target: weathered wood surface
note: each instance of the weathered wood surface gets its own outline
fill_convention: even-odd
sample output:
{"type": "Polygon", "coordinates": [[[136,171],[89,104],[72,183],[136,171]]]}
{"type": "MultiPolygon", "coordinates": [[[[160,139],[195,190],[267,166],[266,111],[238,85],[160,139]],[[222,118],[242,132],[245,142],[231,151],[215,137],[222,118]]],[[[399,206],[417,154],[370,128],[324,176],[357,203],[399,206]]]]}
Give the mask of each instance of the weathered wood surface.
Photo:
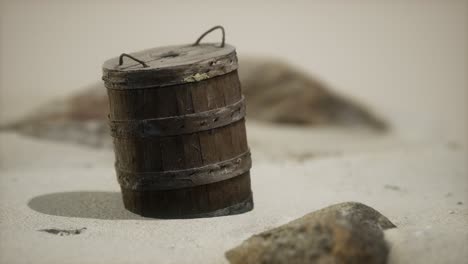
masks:
{"type": "Polygon", "coordinates": [[[251,167],[251,163],[250,152],[246,152],[231,159],[230,159],[196,168],[153,172],[139,172],[129,171],[116,167],[119,183],[123,188],[135,190],[168,190],[192,187],[226,180],[247,173],[251,167]]]}
{"type": "Polygon", "coordinates": [[[167,134],[155,133],[143,136],[130,133],[122,137],[114,135],[114,145],[116,157],[116,169],[121,186],[126,209],[145,216],[179,218],[177,217],[197,217],[239,213],[251,210],[253,206],[250,185],[250,157],[247,142],[243,114],[239,115],[242,109],[242,96],[237,71],[233,71],[226,74],[200,81],[147,89],[108,89],[111,123],[115,120],[131,122],[146,122],[144,120],[180,120],[193,118],[199,121],[209,114],[213,114],[213,119],[222,117],[226,113],[233,118],[230,122],[226,122],[221,126],[216,126],[206,129],[202,126],[197,129],[184,130],[170,129],[171,133],[167,134]]]}
{"type": "Polygon", "coordinates": [[[161,87],[191,82],[195,82],[226,74],[237,69],[238,65],[235,49],[233,46],[226,44],[221,49],[218,45],[206,43],[195,46],[189,44],[185,45],[153,48],[148,50],[132,53],[134,57],[145,62],[148,67],[144,67],[143,65],[128,58],[124,58],[122,66],[118,64],[118,58],[114,58],[105,62],[103,66],[103,79],[108,89],[135,89],[161,87]]]}
{"type": "Polygon", "coordinates": [[[140,137],[163,136],[186,134],[222,127],[234,122],[241,120],[245,117],[245,106],[244,97],[240,100],[230,105],[223,107],[198,113],[188,114],[169,117],[139,120],[111,120],[110,123],[111,135],[114,137],[119,137],[123,138],[128,137],[140,137]]]}

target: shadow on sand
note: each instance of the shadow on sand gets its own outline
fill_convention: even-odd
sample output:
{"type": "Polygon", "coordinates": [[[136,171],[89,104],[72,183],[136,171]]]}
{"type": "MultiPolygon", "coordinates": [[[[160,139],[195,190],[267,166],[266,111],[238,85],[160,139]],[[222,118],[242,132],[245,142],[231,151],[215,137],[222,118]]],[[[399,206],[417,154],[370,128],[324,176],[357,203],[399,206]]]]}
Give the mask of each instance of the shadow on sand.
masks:
{"type": "Polygon", "coordinates": [[[128,211],[124,208],[120,192],[85,191],[76,191],[74,192],[64,192],[41,195],[33,198],[28,202],[28,206],[32,209],[38,212],[49,215],[71,217],[98,219],[115,220],[138,220],[151,219],[139,216],[128,211]]]}

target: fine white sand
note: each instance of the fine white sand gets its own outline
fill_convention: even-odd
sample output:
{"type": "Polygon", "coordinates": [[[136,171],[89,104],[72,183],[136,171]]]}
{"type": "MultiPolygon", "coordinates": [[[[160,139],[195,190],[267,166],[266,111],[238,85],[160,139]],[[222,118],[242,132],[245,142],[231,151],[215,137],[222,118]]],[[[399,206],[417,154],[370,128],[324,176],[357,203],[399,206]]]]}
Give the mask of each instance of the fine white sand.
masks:
{"type": "Polygon", "coordinates": [[[0,205],[0,263],[225,263],[224,252],[253,234],[284,223],[317,209],[342,201],[359,201],[374,207],[396,224],[398,229],[386,231],[386,237],[391,246],[390,263],[461,263],[468,258],[468,181],[466,163],[466,145],[443,141],[410,141],[400,139],[393,134],[379,136],[352,131],[345,132],[334,129],[297,129],[249,123],[248,132],[254,159],[252,174],[255,209],[247,214],[207,219],[175,220],[145,219],[125,211],[121,203],[119,190],[113,171],[113,154],[111,150],[98,150],[77,146],[36,140],[9,133],[0,134],[2,167],[0,181],[1,190],[0,205]],[[37,230],[51,228],[76,229],[87,227],[81,235],[59,236],[37,230]]]}

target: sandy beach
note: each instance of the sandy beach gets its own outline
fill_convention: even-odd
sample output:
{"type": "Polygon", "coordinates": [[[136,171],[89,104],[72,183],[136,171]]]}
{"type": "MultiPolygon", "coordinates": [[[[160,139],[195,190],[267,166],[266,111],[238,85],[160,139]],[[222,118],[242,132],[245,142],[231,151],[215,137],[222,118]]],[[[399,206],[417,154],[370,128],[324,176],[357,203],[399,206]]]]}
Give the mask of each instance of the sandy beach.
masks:
{"type": "MultiPolygon", "coordinates": [[[[47,143],[5,133],[1,135],[3,167],[1,173],[1,218],[2,242],[0,247],[2,261],[8,263],[109,263],[154,263],[225,263],[224,252],[253,234],[284,223],[333,203],[348,201],[359,201],[374,207],[394,222],[399,228],[386,231],[385,236],[391,247],[390,263],[459,263],[467,258],[468,227],[466,147],[455,147],[445,142],[403,142],[391,136],[364,138],[331,131],[315,132],[291,130],[297,141],[304,142],[320,141],[315,148],[306,149],[278,147],[276,151],[263,147],[265,125],[249,125],[251,147],[255,164],[252,171],[255,209],[247,214],[207,219],[173,220],[145,219],[126,211],[123,206],[112,166],[113,154],[111,150],[96,150],[57,143],[47,143]],[[82,234],[71,236],[59,236],[38,231],[46,228],[72,229],[87,228],[82,234]],[[335,143],[341,140],[349,141],[349,137],[354,137],[354,143],[344,147],[335,143]]],[[[276,141],[273,135],[269,140],[276,141]]]]}
{"type": "Polygon", "coordinates": [[[106,59],[124,51],[138,50],[153,45],[185,43],[214,22],[223,24],[229,32],[227,41],[236,45],[240,54],[258,54],[281,57],[329,83],[336,91],[366,103],[387,121],[391,128],[387,133],[379,134],[358,130],[322,127],[318,128],[282,126],[247,120],[247,133],[253,159],[251,175],[255,207],[253,211],[240,215],[204,219],[168,220],[142,218],[124,210],[113,166],[114,154],[111,148],[99,149],[74,144],[36,139],[9,132],[0,132],[0,263],[227,263],[223,253],[254,234],[285,223],[310,212],[337,202],[353,201],[365,203],[389,218],[398,228],[385,231],[385,238],[390,247],[389,263],[465,263],[468,258],[468,59],[468,5],[467,1],[395,3],[351,4],[301,1],[296,6],[274,2],[270,13],[263,16],[266,3],[217,5],[214,1],[198,12],[211,15],[199,16],[195,4],[133,4],[129,2],[63,5],[51,1],[47,4],[6,1],[1,3],[1,53],[0,122],[5,123],[20,117],[52,99],[77,91],[100,78],[100,65],[106,59]],[[39,231],[52,228],[61,229],[81,229],[80,234],[64,236],[39,231]],[[185,19],[173,25],[173,31],[163,27],[176,11],[185,19]],[[288,14],[289,25],[283,25],[284,14],[288,14]],[[161,16],[155,16],[153,12],[157,7],[161,16]],[[219,10],[236,10],[230,14],[219,10]]]}

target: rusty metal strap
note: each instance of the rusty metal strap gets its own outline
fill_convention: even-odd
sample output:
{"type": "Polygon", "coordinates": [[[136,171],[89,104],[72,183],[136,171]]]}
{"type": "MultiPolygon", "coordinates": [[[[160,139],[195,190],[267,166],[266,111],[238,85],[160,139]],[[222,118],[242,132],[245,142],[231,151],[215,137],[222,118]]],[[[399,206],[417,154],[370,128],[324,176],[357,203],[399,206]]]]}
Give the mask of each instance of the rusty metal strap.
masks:
{"type": "Polygon", "coordinates": [[[249,171],[251,167],[251,159],[250,152],[248,151],[231,159],[201,167],[182,170],[178,170],[155,172],[134,172],[125,170],[118,168],[118,164],[115,165],[116,169],[118,181],[122,188],[144,191],[147,190],[166,190],[186,188],[222,181],[241,175],[249,171]]]}
{"type": "Polygon", "coordinates": [[[122,121],[110,120],[110,128],[112,136],[118,138],[150,137],[169,136],[194,133],[196,132],[208,130],[228,125],[244,118],[245,116],[245,107],[244,96],[242,99],[235,103],[224,107],[198,113],[153,119],[135,120],[122,121]]]}

